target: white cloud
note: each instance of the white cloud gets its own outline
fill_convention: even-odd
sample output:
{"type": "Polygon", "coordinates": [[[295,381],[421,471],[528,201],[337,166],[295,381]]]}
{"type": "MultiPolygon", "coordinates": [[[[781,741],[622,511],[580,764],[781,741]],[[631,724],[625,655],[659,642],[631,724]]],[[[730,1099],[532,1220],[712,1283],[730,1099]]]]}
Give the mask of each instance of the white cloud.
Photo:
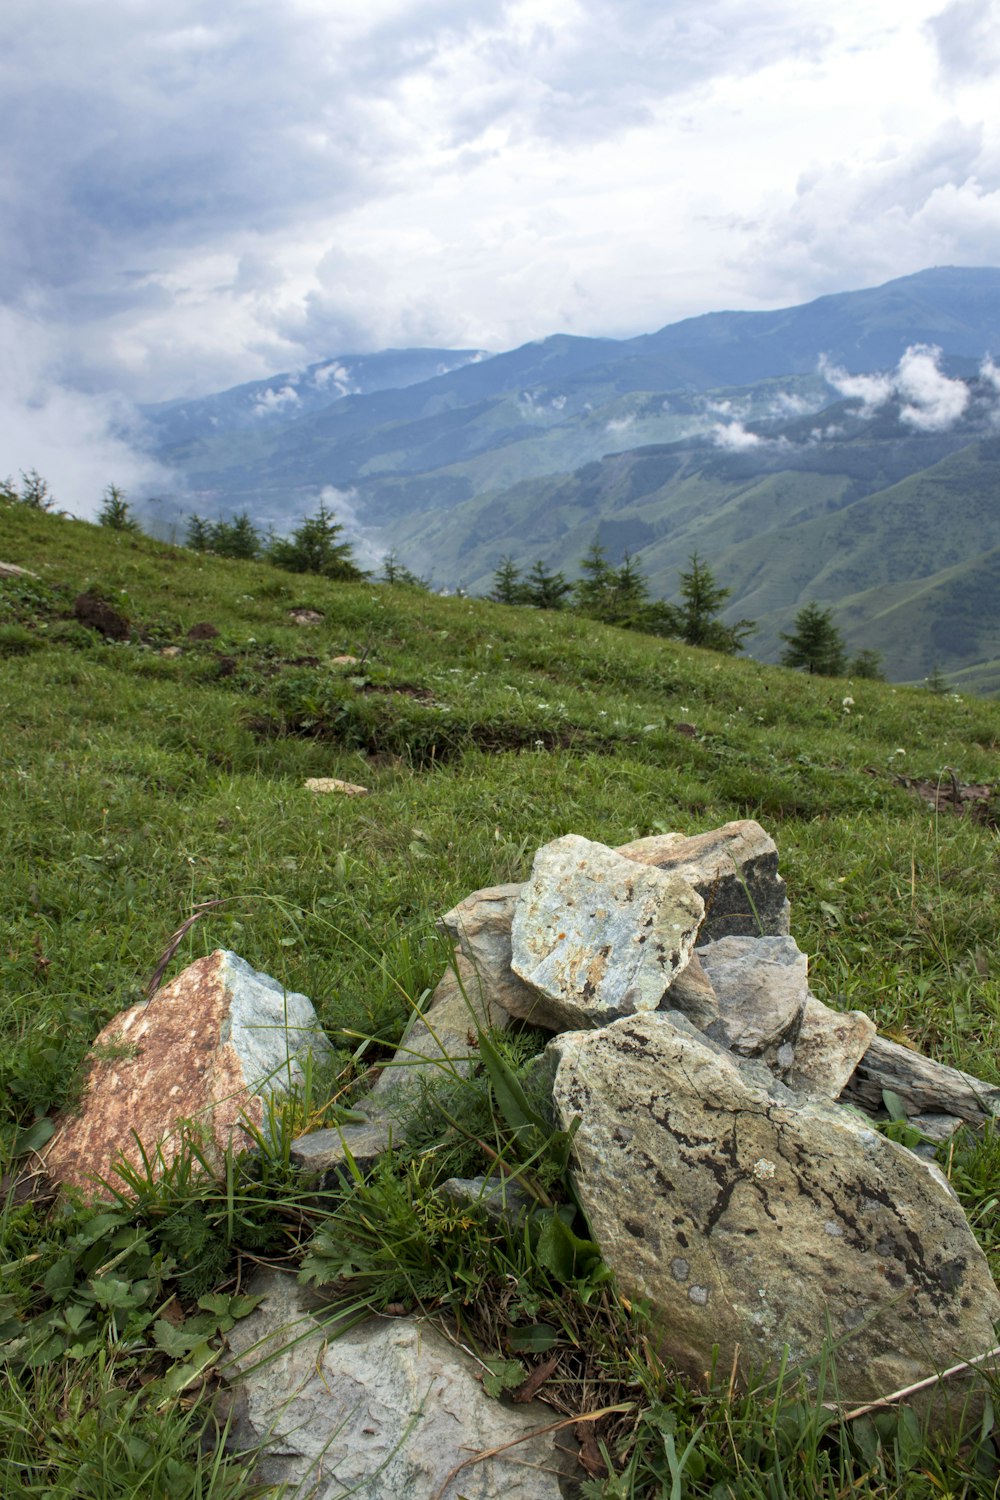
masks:
{"type": "Polygon", "coordinates": [[[819,364],[820,373],[843,398],[860,401],[862,416],[869,416],[895,399],[900,403],[900,420],[921,431],[943,431],[954,425],[965,411],[970,399],[969,389],[963,381],[945,376],[939,369],[941,350],[934,346],[914,345],[907,348],[894,372],[871,375],[852,375],[821,357],[819,364]]]}
{"type": "Polygon", "coordinates": [[[901,420],[916,428],[926,431],[940,431],[951,427],[961,417],[969,402],[969,389],[963,381],[946,377],[937,368],[941,353],[939,348],[918,345],[908,348],[900,361],[896,378],[896,386],[903,403],[900,412],[901,420]]]}
{"type": "Polygon", "coordinates": [[[1000,368],[996,365],[991,356],[987,355],[980,364],[980,374],[982,379],[992,385],[996,391],[1000,394],[1000,368]]]}
{"type": "Polygon", "coordinates": [[[291,385],[287,384],[279,389],[267,388],[257,396],[253,408],[254,415],[261,417],[283,412],[295,407],[301,405],[301,398],[291,385]]]}
{"type": "Polygon", "coordinates": [[[104,491],[110,482],[120,486],[130,501],[137,502],[161,488],[177,488],[169,472],[143,453],[144,428],[137,412],[122,398],[108,394],[91,395],[72,388],[60,380],[58,350],[51,334],[22,315],[0,307],[0,346],[4,349],[0,375],[0,477],[37,468],[48,481],[57,506],[83,519],[95,519],[104,491]]]}
{"type": "Polygon", "coordinates": [[[630,334],[720,306],[780,306],[939,263],[993,260],[1000,231],[1000,130],[982,65],[995,36],[987,0],[885,0],[820,7],[775,0],[535,0],[370,0],[364,7],[295,0],[280,8],[261,0],[181,0],[156,8],[125,0],[7,0],[0,25],[0,126],[7,146],[0,167],[0,301],[54,329],[67,379],[149,400],[207,391],[347,353],[395,345],[504,348],[550,332],[630,334]]]}
{"type": "Polygon", "coordinates": [[[758,435],[748,430],[739,422],[731,422],[726,424],[716,423],[711,430],[711,437],[714,445],[725,450],[738,452],[761,446],[764,440],[758,435]]]}
{"type": "Polygon", "coordinates": [[[612,418],[607,421],[605,427],[605,431],[610,434],[617,435],[627,431],[635,425],[636,419],[635,414],[628,414],[618,418],[612,418]]]}
{"type": "Polygon", "coordinates": [[[861,401],[863,414],[867,416],[883,406],[892,398],[894,391],[893,378],[889,375],[878,373],[871,375],[851,375],[844,369],[832,364],[824,353],[819,360],[819,372],[843,398],[861,401]]]}

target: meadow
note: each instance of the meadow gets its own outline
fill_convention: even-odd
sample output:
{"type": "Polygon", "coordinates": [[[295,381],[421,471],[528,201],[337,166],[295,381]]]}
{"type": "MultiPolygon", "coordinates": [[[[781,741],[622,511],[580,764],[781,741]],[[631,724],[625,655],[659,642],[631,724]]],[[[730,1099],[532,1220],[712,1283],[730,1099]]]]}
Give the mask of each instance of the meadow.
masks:
{"type": "MultiPolygon", "coordinates": [[[[929,806],[926,787],[998,783],[1000,704],[975,697],[801,674],[599,625],[571,614],[440,597],[406,585],[346,584],[218,558],[12,504],[0,507],[0,559],[38,575],[0,578],[0,1167],[0,1354],[9,1377],[0,1393],[0,1475],[4,1495],[224,1497],[258,1494],[251,1456],[231,1451],[219,1351],[253,1264],[346,1264],[361,1221],[385,1226],[343,1295],[365,1307],[391,1294],[466,1321],[500,1386],[532,1367],[534,1348],[517,1327],[548,1325],[568,1370],[552,1391],[557,1414],[609,1405],[586,1497],[974,1497],[1000,1494],[990,1404],[975,1431],[948,1437],[897,1414],[851,1425],[773,1385],[752,1393],[686,1389],[657,1359],[640,1310],[621,1305],[591,1256],[544,1264],[529,1246],[473,1236],[428,1213],[442,1172],[488,1166],[483,1139],[517,1171],[532,1154],[504,1111],[496,1077],[518,1076],[545,1039],[532,1032],[494,1044],[501,1074],[485,1071],[439,1111],[427,1102],[411,1153],[376,1180],[319,1203],[288,1166],[290,1138],[348,1108],[449,962],[434,920],[472,889],[527,877],[536,847],[569,831],[612,845],[666,830],[694,833],[740,817],[757,818],[777,842],[792,907],[792,934],[809,957],[813,991],[830,1005],[868,1010],[883,1033],[997,1084],[1000,1035],[999,796],[963,813],[929,806]],[[165,974],[222,945],[312,1000],[335,1048],[334,1065],[291,1105],[255,1158],[233,1164],[224,1182],[197,1177],[196,1146],[175,1172],[99,1208],[55,1206],[30,1166],[56,1112],[73,1107],[89,1042],[114,1014],[139,999],[173,933],[197,912],[165,974]],[[129,621],[126,638],[110,641],[73,617],[80,593],[97,595],[129,621]],[[365,784],[368,797],[318,796],[303,786],[309,776],[365,784]],[[419,1230],[421,1265],[392,1249],[401,1223],[419,1230]],[[503,1305],[495,1288],[512,1274],[523,1289],[521,1310],[503,1305]]],[[[1000,1272],[1000,1138],[962,1140],[943,1161],[995,1270],[1000,1272]]],[[[545,1189],[558,1195],[563,1165],[550,1150],[545,1189]]]]}

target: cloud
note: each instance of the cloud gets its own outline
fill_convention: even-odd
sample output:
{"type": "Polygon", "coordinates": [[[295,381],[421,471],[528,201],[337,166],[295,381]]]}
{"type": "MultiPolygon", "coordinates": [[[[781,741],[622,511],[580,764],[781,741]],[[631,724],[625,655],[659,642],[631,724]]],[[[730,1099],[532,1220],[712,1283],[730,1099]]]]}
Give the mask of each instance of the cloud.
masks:
{"type": "Polygon", "coordinates": [[[636,419],[635,414],[627,414],[619,418],[612,418],[607,421],[605,427],[605,431],[610,434],[617,435],[627,431],[635,425],[636,419]]]}
{"type": "Polygon", "coordinates": [[[981,101],[982,70],[956,59],[963,28],[972,25],[981,48],[991,36],[988,5],[958,0],[925,28],[928,0],[847,1],[822,9],[776,0],[510,0],[369,0],[365,6],[270,0],[179,0],[156,8],[125,0],[5,0],[0,53],[0,302],[54,330],[64,382],[147,401],[196,394],[386,345],[504,348],[550,332],[634,333],[720,306],[784,305],[935,263],[993,260],[1000,230],[1000,161],[991,103],[981,101]]]}
{"type": "Polygon", "coordinates": [[[940,67],[948,82],[979,79],[993,83],[1000,63],[1000,20],[994,0],[953,0],[950,4],[927,22],[927,31],[935,46],[940,67]]]}
{"type": "Polygon", "coordinates": [[[776,295],[794,285],[802,300],[830,289],[877,283],[934,265],[993,265],[1000,232],[1000,141],[996,130],[975,119],[966,120],[953,113],[916,139],[894,134],[847,157],[837,156],[799,172],[791,200],[774,203],[756,228],[750,231],[743,259],[754,285],[776,295]]]}
{"type": "Polygon", "coordinates": [[[819,364],[820,373],[841,396],[861,403],[861,415],[867,417],[893,400],[898,400],[900,421],[922,431],[943,431],[954,425],[965,411],[970,399],[969,387],[962,381],[945,376],[939,369],[941,350],[934,346],[914,345],[907,348],[892,374],[852,375],[821,357],[819,364]]]}
{"type": "Polygon", "coordinates": [[[903,403],[900,412],[901,420],[922,431],[941,431],[953,426],[963,414],[970,400],[969,389],[963,381],[946,377],[937,369],[942,350],[935,347],[916,345],[907,349],[900,361],[896,378],[896,388],[903,403]]]}
{"type": "Polygon", "coordinates": [[[711,439],[715,446],[731,452],[740,452],[761,446],[764,441],[759,435],[748,430],[738,421],[725,424],[716,423],[711,430],[711,439]]]}
{"type": "Polygon", "coordinates": [[[48,481],[57,506],[83,519],[95,519],[105,487],[114,482],[134,502],[140,502],[162,488],[178,488],[173,475],[143,452],[145,433],[139,414],[118,396],[88,394],[72,388],[59,379],[58,358],[52,337],[30,319],[0,307],[0,346],[5,352],[0,364],[0,453],[4,467],[0,477],[37,468],[48,481]]]}
{"type": "Polygon", "coordinates": [[[295,389],[287,384],[279,389],[267,388],[257,396],[253,408],[254,416],[262,417],[286,411],[291,408],[301,405],[301,398],[295,389]]]}
{"type": "Polygon", "coordinates": [[[863,375],[851,375],[843,368],[833,365],[824,353],[820,358],[818,366],[819,372],[843,398],[861,401],[863,415],[868,416],[883,406],[892,398],[894,391],[893,377],[885,374],[863,375]]]}
{"type": "Polygon", "coordinates": [[[980,364],[980,375],[983,380],[993,386],[996,391],[1000,394],[1000,368],[994,362],[991,355],[987,355],[980,364]]]}

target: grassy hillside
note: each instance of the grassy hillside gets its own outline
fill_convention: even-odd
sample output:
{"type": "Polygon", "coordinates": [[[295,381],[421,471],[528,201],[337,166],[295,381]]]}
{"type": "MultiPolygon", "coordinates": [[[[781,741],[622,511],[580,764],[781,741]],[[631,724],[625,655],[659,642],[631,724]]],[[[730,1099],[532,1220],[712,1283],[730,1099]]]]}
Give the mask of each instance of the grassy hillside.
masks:
{"type": "MultiPolygon", "coordinates": [[[[997,776],[1000,704],[858,682],[809,678],[555,615],[379,585],[345,586],[211,557],[14,506],[0,510],[0,558],[39,575],[0,580],[0,841],[4,867],[0,991],[0,1144],[11,1174],[51,1112],[72,1105],[88,1041],[114,1013],[136,1000],[172,934],[200,903],[219,900],[188,932],[166,976],[221,944],[313,1000],[337,1052],[327,1091],[347,1103],[367,1068],[392,1045],[447,961],[433,920],[473,888],[527,876],[535,848],[566,831],[614,844],[661,830],[699,831],[739,816],[757,817],[777,840],[792,903],[792,932],[810,956],[813,990],[829,1004],[867,1009],[884,1032],[998,1082],[1000,949],[996,913],[1000,857],[995,826],[935,813],[898,778],[991,783],[997,776]],[[109,643],[71,617],[82,590],[98,591],[130,620],[129,640],[109,643]],[[368,798],[317,797],[302,786],[308,776],[336,776],[370,787],[368,798]],[[323,612],[317,625],[291,622],[299,605],[323,612]],[[188,630],[208,622],[219,634],[196,642],[188,630]]],[[[142,1308],[169,1304],[193,1319],[200,1287],[230,1291],[253,1257],[295,1262],[318,1216],[275,1161],[236,1199],[171,1183],[106,1222],[57,1215],[6,1180],[0,1218],[0,1350],[12,1374],[0,1400],[0,1473],[6,1495],[249,1494],[248,1474],[222,1450],[210,1381],[177,1377],[142,1308]],[[135,1251],[136,1236],[149,1251],[126,1311],[105,1307],[92,1288],[100,1266],[135,1251]],[[72,1276],[88,1335],[73,1339],[56,1317],[72,1276]],[[24,1367],[19,1339],[45,1317],[54,1331],[34,1367],[24,1367]],[[177,1224],[203,1237],[179,1250],[177,1224]]],[[[683,1496],[994,1494],[988,1448],[875,1434],[871,1445],[765,1393],[748,1401],[685,1390],[649,1364],[639,1385],[627,1351],[646,1344],[604,1292],[586,1316],[605,1386],[619,1391],[630,1413],[603,1433],[627,1475],[591,1495],[661,1495],[665,1431],[697,1444],[683,1496]]],[[[948,1165],[988,1253],[1000,1253],[995,1211],[999,1149],[992,1141],[961,1148],[948,1165]]],[[[495,1354],[506,1356],[504,1322],[494,1318],[495,1354]]],[[[576,1307],[582,1289],[572,1284],[555,1300],[576,1307]]]]}

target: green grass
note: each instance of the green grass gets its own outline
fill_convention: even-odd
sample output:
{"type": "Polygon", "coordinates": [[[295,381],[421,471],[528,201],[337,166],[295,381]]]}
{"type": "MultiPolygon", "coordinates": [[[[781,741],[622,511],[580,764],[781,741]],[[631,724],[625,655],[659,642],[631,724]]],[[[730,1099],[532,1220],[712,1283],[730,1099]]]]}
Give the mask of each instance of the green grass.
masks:
{"type": "MultiPolygon", "coordinates": [[[[0,965],[0,1157],[9,1169],[55,1111],[73,1105],[89,1041],[112,1015],[138,998],[171,935],[200,902],[219,901],[190,929],[166,975],[221,945],[312,998],[336,1051],[330,1089],[347,1103],[446,965],[434,920],[473,888],[526,877],[536,847],[568,831],[613,845],[661,830],[701,831],[736,817],[756,816],[778,841],[797,941],[810,957],[813,990],[831,1004],[867,1009],[883,1031],[997,1083],[1000,1078],[1000,944],[995,913],[1000,850],[995,829],[932,812],[897,779],[995,781],[1000,707],[988,701],[804,676],[554,615],[370,584],[346,586],[222,560],[13,506],[0,510],[0,556],[40,576],[0,580],[0,846],[4,875],[0,965]],[[99,591],[131,620],[131,642],[109,644],[71,618],[82,590],[99,591]],[[303,782],[330,775],[369,786],[367,799],[314,795],[303,782]],[[288,617],[296,605],[323,611],[320,625],[297,627],[288,617]],[[210,620],[218,637],[189,642],[188,629],[210,620]]],[[[135,1469],[174,1461],[163,1495],[250,1494],[253,1474],[218,1441],[198,1438],[211,1416],[219,1331],[198,1298],[228,1296],[249,1255],[297,1264],[319,1227],[315,1208],[277,1154],[267,1169],[242,1167],[223,1185],[173,1179],[115,1210],[123,1222],[96,1228],[94,1266],[81,1248],[69,1291],[52,1270],[91,1218],[58,1219],[41,1200],[18,1201],[10,1183],[0,1219],[0,1342],[12,1374],[0,1402],[0,1455],[23,1494],[64,1493],[78,1467],[95,1495],[143,1494],[135,1469]],[[118,1311],[93,1283],[115,1237],[132,1234],[149,1250],[130,1250],[118,1311]],[[185,1352],[151,1331],[172,1299],[196,1343],[185,1352]],[[23,1340],[45,1320],[61,1334],[44,1360],[25,1363],[23,1340]],[[69,1305],[85,1334],[73,1341],[58,1310],[69,1305]]],[[[659,1367],[632,1315],[557,1251],[497,1243],[492,1290],[468,1301],[467,1233],[432,1217],[433,1191],[447,1162],[537,1173],[524,1133],[506,1117],[488,1076],[421,1108],[420,1152],[397,1162],[385,1208],[405,1217],[407,1184],[420,1183],[424,1236],[448,1271],[443,1287],[419,1295],[461,1311],[488,1359],[518,1358],[517,1330],[544,1323],[586,1348],[559,1400],[628,1405],[601,1433],[620,1474],[594,1496],[993,1495],[986,1450],[895,1429],[841,1432],[772,1390],[745,1397],[685,1390],[659,1367]],[[520,1284],[518,1310],[495,1291],[509,1274],[520,1284]]],[[[965,1142],[951,1164],[977,1233],[997,1268],[997,1145],[965,1142]]],[[[325,1242],[336,1254],[352,1213],[338,1198],[325,1242]]]]}

